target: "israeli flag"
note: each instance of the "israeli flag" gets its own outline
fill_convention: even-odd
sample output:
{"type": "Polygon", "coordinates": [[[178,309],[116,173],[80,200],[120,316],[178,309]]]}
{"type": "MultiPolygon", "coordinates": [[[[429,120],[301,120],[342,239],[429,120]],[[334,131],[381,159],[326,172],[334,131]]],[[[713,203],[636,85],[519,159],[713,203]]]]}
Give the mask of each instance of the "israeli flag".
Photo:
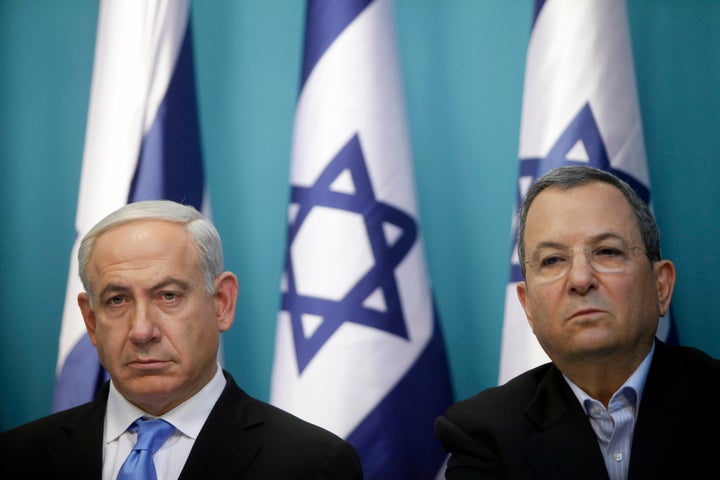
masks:
{"type": "Polygon", "coordinates": [[[112,211],[129,202],[151,199],[171,199],[207,211],[196,104],[189,0],[102,0],[100,6],[89,110],[76,218],[76,240],[72,251],[59,345],[53,411],[59,411],[91,400],[106,377],[85,329],[76,298],[82,287],[78,276],[77,251],[81,239],[94,224],[112,211]]]}
{"type": "MultiPolygon", "coordinates": [[[[628,182],[646,203],[650,204],[650,186],[632,55],[625,0],[536,0],[533,25],[527,54],[519,149],[520,164],[516,202],[518,206],[533,181],[553,168],[570,164],[585,164],[611,172],[628,182]]],[[[507,287],[499,375],[500,384],[529,369],[549,360],[532,333],[516,294],[516,285],[522,278],[517,253],[517,230],[514,218],[510,281],[507,287]]],[[[658,333],[659,338],[667,340],[671,330],[669,317],[662,320],[658,333]]]]}
{"type": "Polygon", "coordinates": [[[414,188],[411,151],[405,117],[391,0],[308,0],[301,88],[296,113],[291,168],[291,192],[286,263],[281,285],[282,303],[278,321],[270,402],[349,440],[358,449],[367,479],[433,479],[443,464],[444,455],[433,434],[433,421],[452,401],[447,362],[427,271],[414,188]]]}

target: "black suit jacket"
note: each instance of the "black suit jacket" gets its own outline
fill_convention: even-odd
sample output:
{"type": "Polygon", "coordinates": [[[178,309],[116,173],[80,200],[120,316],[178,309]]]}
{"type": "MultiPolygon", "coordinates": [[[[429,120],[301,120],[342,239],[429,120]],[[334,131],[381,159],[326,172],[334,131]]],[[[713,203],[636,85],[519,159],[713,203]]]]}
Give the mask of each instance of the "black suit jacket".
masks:
{"type": "MultiPolygon", "coordinates": [[[[435,434],[447,452],[451,453],[446,473],[447,479],[537,479],[608,480],[608,475],[596,437],[584,410],[556,367],[549,363],[524,373],[502,386],[488,389],[469,399],[454,404],[435,423],[435,434]]],[[[633,437],[628,479],[680,479],[713,478],[718,475],[718,456],[720,452],[720,416],[718,410],[720,403],[720,362],[693,348],[668,346],[656,339],[656,348],[642,395],[633,437]]]]}
{"type": "MultiPolygon", "coordinates": [[[[199,434],[179,479],[274,479],[362,479],[362,472],[358,455],[351,445],[333,434],[252,397],[239,388],[231,376],[225,371],[227,384],[199,434]]],[[[97,480],[101,478],[103,429],[109,385],[105,384],[95,400],[84,405],[51,415],[0,434],[0,478],[5,480],[45,478],[97,480]]]]}

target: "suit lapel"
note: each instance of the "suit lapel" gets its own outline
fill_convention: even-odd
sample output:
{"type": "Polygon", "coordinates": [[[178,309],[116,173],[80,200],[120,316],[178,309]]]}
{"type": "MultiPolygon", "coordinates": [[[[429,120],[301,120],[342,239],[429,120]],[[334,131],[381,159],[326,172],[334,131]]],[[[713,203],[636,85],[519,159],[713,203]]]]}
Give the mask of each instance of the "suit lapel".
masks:
{"type": "Polygon", "coordinates": [[[250,465],[262,448],[262,444],[254,435],[244,435],[243,432],[255,426],[262,424],[263,420],[258,410],[253,407],[254,403],[253,399],[238,387],[229,373],[225,372],[227,385],[216,403],[196,440],[181,474],[180,479],[206,478],[213,475],[221,474],[228,477],[238,478],[250,465]]]}
{"type": "Polygon", "coordinates": [[[595,435],[584,411],[557,368],[553,365],[540,383],[536,395],[530,402],[525,411],[526,416],[540,429],[540,433],[529,441],[525,446],[525,452],[539,479],[599,479],[608,480],[607,471],[595,435]]]}
{"type": "MultiPolygon", "coordinates": [[[[238,387],[231,376],[226,372],[227,385],[212,410],[192,449],[179,479],[189,479],[217,477],[239,478],[250,465],[262,448],[262,444],[256,435],[243,435],[242,432],[263,423],[259,410],[254,407],[254,400],[238,387]]],[[[102,471],[103,429],[110,383],[105,383],[93,402],[77,409],[57,428],[62,428],[66,440],[52,450],[52,464],[59,466],[59,471],[68,472],[74,480],[99,479],[102,471]]]]}
{"type": "Polygon", "coordinates": [[[76,409],[60,427],[65,434],[65,441],[53,448],[53,464],[58,465],[60,470],[70,473],[73,479],[96,479],[101,477],[102,468],[103,433],[109,383],[106,383],[101,389],[93,402],[76,409]]]}
{"type": "Polygon", "coordinates": [[[663,478],[667,476],[666,464],[661,459],[676,458],[678,454],[677,447],[674,443],[678,436],[685,438],[684,443],[692,437],[691,431],[686,436],[681,433],[690,425],[694,424],[696,420],[688,417],[687,413],[692,411],[691,405],[694,391],[679,363],[672,361],[670,348],[665,344],[657,340],[655,351],[642,396],[633,438],[632,452],[629,470],[629,478],[663,478]]]}

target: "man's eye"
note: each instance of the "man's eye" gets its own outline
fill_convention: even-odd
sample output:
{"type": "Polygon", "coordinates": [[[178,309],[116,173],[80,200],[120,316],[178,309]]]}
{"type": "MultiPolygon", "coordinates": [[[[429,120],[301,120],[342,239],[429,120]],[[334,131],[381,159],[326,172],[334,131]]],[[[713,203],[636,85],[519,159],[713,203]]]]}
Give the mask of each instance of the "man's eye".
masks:
{"type": "Polygon", "coordinates": [[[164,292],[161,294],[161,298],[165,301],[172,301],[178,298],[180,296],[179,295],[173,292],[164,292]]]}
{"type": "Polygon", "coordinates": [[[124,297],[120,295],[115,295],[117,296],[110,297],[107,302],[108,304],[113,305],[120,305],[124,302],[125,298],[124,297]]]}
{"type": "Polygon", "coordinates": [[[624,256],[624,252],[620,249],[615,247],[602,247],[595,250],[594,255],[597,257],[619,257],[624,256]]]}
{"type": "Polygon", "coordinates": [[[550,256],[543,257],[540,262],[540,267],[549,267],[556,266],[565,262],[566,258],[561,255],[548,255],[550,256]]]}

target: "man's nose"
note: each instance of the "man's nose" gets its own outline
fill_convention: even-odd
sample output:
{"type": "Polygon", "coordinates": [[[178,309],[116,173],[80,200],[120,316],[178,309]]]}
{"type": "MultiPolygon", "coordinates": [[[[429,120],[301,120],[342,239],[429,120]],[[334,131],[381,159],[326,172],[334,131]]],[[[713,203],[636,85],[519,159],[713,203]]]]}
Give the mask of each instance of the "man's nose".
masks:
{"type": "Polygon", "coordinates": [[[569,270],[567,275],[570,288],[580,293],[584,293],[593,288],[596,283],[596,272],[589,260],[587,252],[583,249],[573,250],[569,260],[570,261],[569,270]]]}
{"type": "Polygon", "coordinates": [[[152,307],[144,302],[136,302],[132,309],[131,318],[131,327],[129,335],[132,341],[138,343],[146,343],[151,341],[157,337],[158,331],[156,321],[156,313],[152,307]]]}

